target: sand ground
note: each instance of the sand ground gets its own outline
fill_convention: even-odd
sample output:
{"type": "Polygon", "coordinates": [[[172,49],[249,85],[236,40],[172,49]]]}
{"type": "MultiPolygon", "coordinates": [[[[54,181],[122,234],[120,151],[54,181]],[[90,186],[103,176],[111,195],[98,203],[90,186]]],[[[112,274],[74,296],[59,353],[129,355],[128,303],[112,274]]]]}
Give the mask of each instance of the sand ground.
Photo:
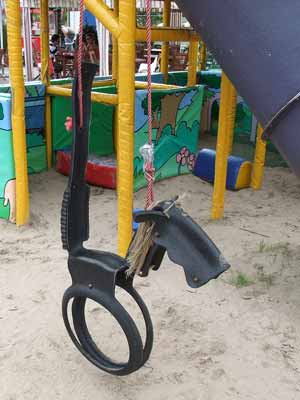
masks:
{"type": "MultiPolygon", "coordinates": [[[[212,187],[193,176],[184,176],[156,184],[157,199],[163,199],[185,191],[188,195],[183,206],[214,240],[233,267],[221,277],[196,291],[187,287],[182,270],[166,260],[159,272],[153,272],[148,279],[136,278],[136,286],[148,305],[154,322],[155,340],[152,356],[146,366],[135,374],[123,378],[114,377],[97,370],[78,353],[67,336],[61,316],[61,298],[70,281],[66,263],[67,254],[61,249],[59,219],[61,199],[67,179],[53,171],[30,177],[32,216],[30,226],[18,228],[2,220],[0,227],[0,400],[7,400],[196,400],[298,400],[300,396],[300,217],[299,209],[300,182],[286,169],[267,169],[263,191],[257,192],[248,190],[227,193],[225,218],[220,221],[210,221],[209,216],[212,187]]],[[[91,199],[91,245],[102,249],[116,251],[116,195],[114,191],[93,188],[91,199]]],[[[91,322],[106,338],[104,343],[114,349],[121,349],[122,342],[118,331],[114,330],[109,318],[95,306],[89,309],[91,322]]],[[[142,206],[145,193],[144,189],[135,195],[135,206],[142,206]]]]}

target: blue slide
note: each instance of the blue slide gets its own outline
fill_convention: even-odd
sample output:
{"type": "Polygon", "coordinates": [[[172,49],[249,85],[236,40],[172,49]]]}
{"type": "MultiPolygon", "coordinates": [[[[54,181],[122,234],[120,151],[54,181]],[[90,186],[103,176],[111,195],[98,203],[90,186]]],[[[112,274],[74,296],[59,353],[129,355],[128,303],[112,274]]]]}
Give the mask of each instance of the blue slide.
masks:
{"type": "Polygon", "coordinates": [[[293,0],[178,0],[176,2],[193,27],[197,31],[238,91],[250,107],[265,130],[265,137],[269,137],[289,164],[293,171],[300,177],[300,22],[300,0],[293,0]]]}

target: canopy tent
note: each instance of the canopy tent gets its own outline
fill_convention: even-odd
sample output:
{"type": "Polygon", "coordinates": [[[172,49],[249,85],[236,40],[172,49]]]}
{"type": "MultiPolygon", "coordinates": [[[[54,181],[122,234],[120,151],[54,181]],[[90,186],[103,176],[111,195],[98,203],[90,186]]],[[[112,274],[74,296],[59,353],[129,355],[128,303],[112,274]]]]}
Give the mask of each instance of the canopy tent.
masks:
{"type": "MultiPolygon", "coordinates": [[[[151,7],[153,8],[157,8],[162,10],[164,5],[164,1],[159,1],[153,0],[151,3],[151,7]]],[[[146,8],[146,0],[137,0],[136,3],[137,8],[147,9],[146,8]]],[[[172,0],[171,5],[171,9],[178,9],[178,6],[172,0]]]]}
{"type": "MultiPolygon", "coordinates": [[[[181,11],[178,7],[175,2],[171,1],[171,5],[170,26],[174,28],[180,28],[182,25],[182,13],[181,11]]],[[[157,1],[155,0],[151,2],[151,7],[161,13],[163,12],[164,2],[165,1],[157,1]]],[[[146,0],[136,0],[136,6],[138,10],[146,12],[146,0]]]]}
{"type": "MultiPolygon", "coordinates": [[[[49,7],[54,8],[65,8],[71,9],[78,8],[79,6],[79,0],[49,0],[49,7]]],[[[25,7],[34,8],[39,8],[40,6],[40,0],[21,0],[21,6],[25,7]]]]}

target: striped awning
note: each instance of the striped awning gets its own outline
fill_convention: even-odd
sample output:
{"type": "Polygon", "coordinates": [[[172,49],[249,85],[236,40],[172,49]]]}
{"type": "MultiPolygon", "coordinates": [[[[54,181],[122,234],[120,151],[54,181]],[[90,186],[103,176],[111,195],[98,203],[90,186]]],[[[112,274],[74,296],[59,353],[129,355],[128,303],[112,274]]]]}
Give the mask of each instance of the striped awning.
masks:
{"type": "MultiPolygon", "coordinates": [[[[70,9],[79,8],[79,0],[49,0],[49,7],[56,8],[66,8],[70,9]]],[[[21,6],[26,7],[35,8],[39,8],[40,6],[40,0],[20,0],[21,6]]],[[[163,8],[164,1],[162,1],[152,0],[152,8],[160,9],[164,9],[163,8]]],[[[136,4],[137,8],[145,9],[146,7],[146,0],[136,0],[136,4]]],[[[171,7],[173,9],[178,9],[177,5],[172,0],[171,7]]]]}
{"type": "MultiPolygon", "coordinates": [[[[49,7],[53,8],[57,8],[78,9],[79,7],[79,0],[48,0],[49,2],[49,7]]],[[[20,0],[21,7],[37,8],[41,7],[40,6],[40,0],[20,0]]],[[[162,10],[163,8],[164,1],[160,1],[152,0],[151,6],[153,8],[162,10]]],[[[136,7],[140,9],[145,9],[146,7],[146,0],[136,0],[136,7]]],[[[178,10],[178,7],[175,2],[171,1],[171,9],[174,10],[178,10]]],[[[5,6],[5,0],[1,0],[4,4],[5,6]]]]}
{"type": "MultiPolygon", "coordinates": [[[[66,8],[71,9],[78,8],[79,6],[79,0],[49,0],[49,7],[54,8],[66,8]]],[[[21,0],[21,6],[26,7],[35,8],[39,8],[40,6],[40,0],[21,0]]]]}
{"type": "MultiPolygon", "coordinates": [[[[160,1],[152,0],[151,5],[152,8],[159,9],[163,9],[164,1],[160,1]]],[[[136,4],[137,8],[145,9],[146,7],[146,0],[136,0],[136,4]]],[[[178,7],[172,0],[171,4],[171,8],[174,9],[178,9],[178,7]]]]}

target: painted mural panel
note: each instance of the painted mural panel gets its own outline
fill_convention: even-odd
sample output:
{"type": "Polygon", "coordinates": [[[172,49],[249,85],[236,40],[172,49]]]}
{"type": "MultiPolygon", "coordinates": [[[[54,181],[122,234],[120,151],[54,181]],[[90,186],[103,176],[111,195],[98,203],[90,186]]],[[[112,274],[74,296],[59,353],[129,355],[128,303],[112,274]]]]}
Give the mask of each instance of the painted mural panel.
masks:
{"type": "Polygon", "coordinates": [[[27,155],[28,169],[28,173],[37,173],[46,170],[47,165],[46,162],[46,149],[44,125],[45,117],[45,87],[40,84],[31,85],[25,85],[25,111],[26,133],[27,155]]]}
{"type": "MultiPolygon", "coordinates": [[[[36,173],[46,170],[46,148],[44,127],[45,107],[45,87],[40,83],[31,83],[25,83],[25,111],[26,133],[27,153],[28,173],[36,173]]],[[[11,110],[11,89],[9,85],[0,85],[0,89],[1,99],[7,98],[8,102],[5,106],[10,116],[11,110]]],[[[11,117],[4,120],[6,125],[3,129],[11,128],[11,117]]]]}
{"type": "MultiPolygon", "coordinates": [[[[89,140],[89,152],[100,157],[110,155],[114,152],[113,134],[114,106],[97,103],[93,103],[91,111],[90,137],[89,140]]],[[[72,141],[72,135],[66,131],[64,123],[65,123],[67,117],[72,115],[72,102],[70,97],[52,96],[52,132],[53,148],[54,152],[58,150],[65,150],[70,149],[72,141]]],[[[107,87],[96,88],[92,91],[106,93],[116,93],[116,86],[109,86],[107,87]]]]}
{"type": "MultiPolygon", "coordinates": [[[[197,82],[201,84],[205,85],[203,112],[201,126],[201,131],[208,131],[215,135],[217,134],[219,114],[220,93],[221,79],[221,70],[217,69],[202,71],[197,73],[197,82]]],[[[250,141],[255,142],[257,122],[255,118],[248,107],[240,96],[238,96],[237,103],[237,109],[235,127],[235,142],[249,143],[250,141]]],[[[180,71],[178,72],[170,72],[169,75],[168,83],[183,86],[187,84],[187,71],[180,71]]]]}
{"type": "MultiPolygon", "coordinates": [[[[0,87],[0,218],[4,219],[8,219],[13,222],[15,221],[15,172],[13,148],[13,135],[11,121],[11,98],[10,87],[6,85],[0,87]]],[[[28,173],[33,173],[40,172],[46,169],[46,152],[44,128],[45,100],[45,87],[38,83],[25,85],[25,112],[26,134],[27,151],[28,173]]]]}
{"type": "MultiPolygon", "coordinates": [[[[204,94],[203,117],[203,123],[202,128],[210,132],[214,135],[217,135],[218,128],[219,112],[220,101],[221,71],[219,70],[213,70],[209,71],[202,71],[200,77],[201,83],[206,85],[205,96],[204,94]]],[[[238,95],[237,101],[236,118],[234,132],[234,141],[240,143],[246,143],[255,142],[257,125],[257,121],[248,107],[241,97],[238,95]]]]}
{"type": "Polygon", "coordinates": [[[12,221],[10,222],[15,222],[15,177],[14,164],[12,156],[12,133],[7,131],[0,130],[0,149],[1,147],[0,156],[0,218],[6,219],[12,221]]]}
{"type": "Polygon", "coordinates": [[[0,218],[12,221],[13,223],[15,220],[15,174],[13,154],[12,135],[10,116],[11,110],[11,104],[10,95],[1,95],[0,98],[0,218]]]}
{"type": "MultiPolygon", "coordinates": [[[[189,173],[193,170],[197,150],[200,125],[200,119],[204,88],[203,86],[194,86],[196,87],[168,90],[152,90],[152,109],[153,131],[154,155],[155,177],[156,181],[173,176],[189,173]]],[[[140,147],[147,143],[148,137],[148,123],[147,90],[138,90],[136,93],[135,105],[136,113],[135,123],[134,176],[134,188],[137,190],[146,185],[143,169],[143,160],[139,151],[140,147]]]]}

